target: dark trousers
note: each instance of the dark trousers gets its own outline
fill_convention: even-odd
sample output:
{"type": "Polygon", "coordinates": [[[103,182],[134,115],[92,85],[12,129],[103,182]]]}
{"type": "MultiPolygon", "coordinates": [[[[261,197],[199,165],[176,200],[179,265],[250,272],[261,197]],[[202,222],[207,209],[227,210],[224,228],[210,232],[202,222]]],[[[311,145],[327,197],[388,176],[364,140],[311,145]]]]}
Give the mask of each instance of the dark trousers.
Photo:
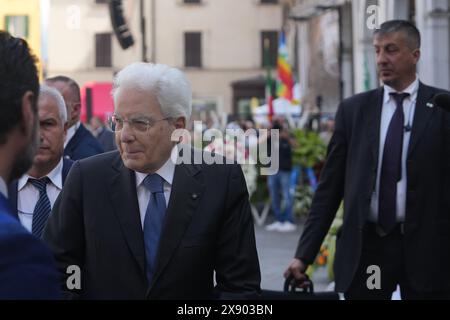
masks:
{"type": "Polygon", "coordinates": [[[417,292],[412,289],[407,278],[404,260],[403,237],[400,225],[390,234],[383,237],[379,235],[374,224],[368,224],[363,234],[363,245],[359,268],[348,291],[344,297],[349,300],[390,300],[398,285],[400,286],[402,300],[415,300],[442,299],[449,298],[443,293],[435,293],[417,292]],[[369,266],[375,266],[379,267],[381,279],[381,289],[370,290],[368,287],[368,280],[374,273],[372,271],[368,273],[369,266]]]}

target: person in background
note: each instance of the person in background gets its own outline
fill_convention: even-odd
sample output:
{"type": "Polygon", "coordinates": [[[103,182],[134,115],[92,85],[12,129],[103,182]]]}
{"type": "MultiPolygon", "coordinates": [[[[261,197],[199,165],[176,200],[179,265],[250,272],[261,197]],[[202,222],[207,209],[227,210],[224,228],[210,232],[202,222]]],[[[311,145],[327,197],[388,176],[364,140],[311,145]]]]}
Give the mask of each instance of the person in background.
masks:
{"type": "Polygon", "coordinates": [[[40,141],[40,146],[34,158],[32,166],[24,176],[9,185],[9,192],[13,210],[18,216],[23,226],[37,237],[41,237],[44,226],[50,214],[51,208],[62,189],[64,182],[73,163],[73,161],[63,158],[64,146],[64,142],[67,130],[67,113],[63,98],[59,92],[55,89],[41,84],[38,105],[38,113],[40,125],[39,133],[40,141]]]}
{"type": "Polygon", "coordinates": [[[327,146],[330,142],[335,129],[335,124],[334,119],[330,117],[331,118],[328,118],[324,121],[322,121],[322,131],[320,132],[320,136],[321,138],[325,143],[327,146]]]}
{"type": "Polygon", "coordinates": [[[108,128],[106,126],[100,117],[95,116],[91,118],[90,123],[91,129],[94,136],[98,140],[102,147],[105,152],[113,151],[117,149],[114,133],[108,128]]]}
{"type": "Polygon", "coordinates": [[[104,152],[104,151],[100,144],[84,125],[80,122],[81,110],[81,97],[79,85],[72,79],[65,76],[57,76],[46,80],[47,85],[56,89],[60,92],[64,99],[66,105],[68,117],[68,129],[65,144],[64,156],[74,161],[82,159],[99,154],[104,152]]]}
{"type": "MultiPolygon", "coordinates": [[[[296,231],[297,227],[294,223],[293,213],[293,206],[294,196],[292,193],[291,182],[291,178],[293,166],[292,158],[293,156],[293,147],[295,146],[295,142],[290,133],[281,123],[277,121],[273,125],[272,130],[279,130],[280,135],[278,153],[279,151],[279,171],[274,175],[268,176],[268,185],[271,202],[271,207],[277,221],[265,227],[267,231],[290,232],[296,231]]],[[[269,138],[268,140],[270,144],[274,142],[269,138]]]]}

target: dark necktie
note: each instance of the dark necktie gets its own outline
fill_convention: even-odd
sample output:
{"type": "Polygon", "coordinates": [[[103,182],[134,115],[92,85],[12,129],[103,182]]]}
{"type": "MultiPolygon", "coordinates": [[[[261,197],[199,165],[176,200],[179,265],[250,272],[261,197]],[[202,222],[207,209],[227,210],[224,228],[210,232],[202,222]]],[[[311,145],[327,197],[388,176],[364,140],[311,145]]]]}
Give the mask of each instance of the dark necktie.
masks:
{"type": "Polygon", "coordinates": [[[404,99],[408,97],[409,93],[390,93],[396,103],[396,109],[389,126],[384,147],[384,151],[381,170],[379,197],[379,212],[378,223],[385,233],[388,234],[392,232],[396,225],[397,185],[402,178],[402,161],[403,147],[404,125],[404,118],[403,105],[404,99]]]}
{"type": "Polygon", "coordinates": [[[35,188],[39,190],[39,197],[38,201],[35,206],[33,213],[32,226],[32,232],[35,236],[41,238],[43,230],[51,211],[51,204],[46,191],[46,186],[51,180],[47,177],[39,179],[29,179],[29,181],[35,188]]]}
{"type": "Polygon", "coordinates": [[[151,193],[144,220],[144,237],[146,256],[146,268],[147,278],[150,284],[154,274],[155,268],[156,258],[158,247],[160,237],[166,209],[166,201],[164,195],[163,182],[164,182],[163,178],[156,174],[152,174],[147,176],[144,180],[144,185],[151,193]]]}

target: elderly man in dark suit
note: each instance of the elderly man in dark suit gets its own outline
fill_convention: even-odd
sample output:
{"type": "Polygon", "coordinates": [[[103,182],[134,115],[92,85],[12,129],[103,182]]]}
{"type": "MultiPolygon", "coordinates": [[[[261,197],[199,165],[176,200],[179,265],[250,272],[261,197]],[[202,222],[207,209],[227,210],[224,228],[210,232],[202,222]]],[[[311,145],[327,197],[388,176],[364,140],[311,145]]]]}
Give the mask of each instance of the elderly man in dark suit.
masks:
{"type": "Polygon", "coordinates": [[[103,149],[97,140],[85,126],[80,122],[81,110],[81,98],[79,85],[72,79],[65,76],[58,76],[52,78],[46,79],[46,84],[57,89],[63,97],[66,105],[68,116],[68,130],[65,145],[64,156],[74,161],[83,159],[95,155],[103,153],[103,149]]]}
{"type": "Polygon", "coordinates": [[[21,176],[31,166],[38,144],[37,134],[38,130],[37,102],[39,85],[35,60],[31,54],[26,42],[11,36],[6,32],[0,31],[0,299],[54,299],[59,297],[59,293],[56,268],[50,252],[41,241],[29,233],[19,222],[15,217],[8,200],[7,183],[21,176]]]}
{"type": "Polygon", "coordinates": [[[74,164],[44,233],[44,238],[53,250],[62,272],[70,265],[78,265],[81,270],[81,289],[73,293],[84,299],[199,299],[254,297],[260,290],[260,273],[247,189],[240,165],[213,165],[181,163],[170,157],[173,150],[177,154],[177,141],[172,138],[175,130],[185,128],[191,113],[191,92],[186,77],[179,71],[164,65],[137,63],[127,67],[117,75],[114,85],[115,112],[113,120],[119,151],[93,157],[74,164]]]}
{"type": "Polygon", "coordinates": [[[433,97],[443,90],[427,86],[420,82],[415,70],[420,58],[420,33],[414,25],[405,21],[387,21],[374,34],[374,45],[379,74],[384,86],[379,89],[360,94],[342,102],[337,112],[335,133],[330,143],[328,157],[295,258],[284,275],[292,274],[301,282],[305,281],[304,271],[313,262],[343,198],[345,210],[343,226],[337,240],[335,264],[336,290],[345,293],[347,299],[389,299],[399,284],[403,299],[445,298],[449,289],[450,215],[449,206],[450,116],[432,103],[433,97]]]}

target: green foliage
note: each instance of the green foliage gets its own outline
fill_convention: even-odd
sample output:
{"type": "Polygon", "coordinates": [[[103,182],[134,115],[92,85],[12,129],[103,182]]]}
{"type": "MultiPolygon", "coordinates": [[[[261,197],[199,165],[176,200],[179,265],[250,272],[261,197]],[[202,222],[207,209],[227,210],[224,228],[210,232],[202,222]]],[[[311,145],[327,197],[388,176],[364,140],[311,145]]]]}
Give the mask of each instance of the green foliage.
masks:
{"type": "Polygon", "coordinates": [[[312,131],[299,130],[295,130],[293,134],[297,142],[297,146],[293,152],[293,161],[294,165],[299,165],[305,168],[314,168],[314,166],[323,161],[326,157],[327,147],[325,143],[317,133],[312,131]]]}

